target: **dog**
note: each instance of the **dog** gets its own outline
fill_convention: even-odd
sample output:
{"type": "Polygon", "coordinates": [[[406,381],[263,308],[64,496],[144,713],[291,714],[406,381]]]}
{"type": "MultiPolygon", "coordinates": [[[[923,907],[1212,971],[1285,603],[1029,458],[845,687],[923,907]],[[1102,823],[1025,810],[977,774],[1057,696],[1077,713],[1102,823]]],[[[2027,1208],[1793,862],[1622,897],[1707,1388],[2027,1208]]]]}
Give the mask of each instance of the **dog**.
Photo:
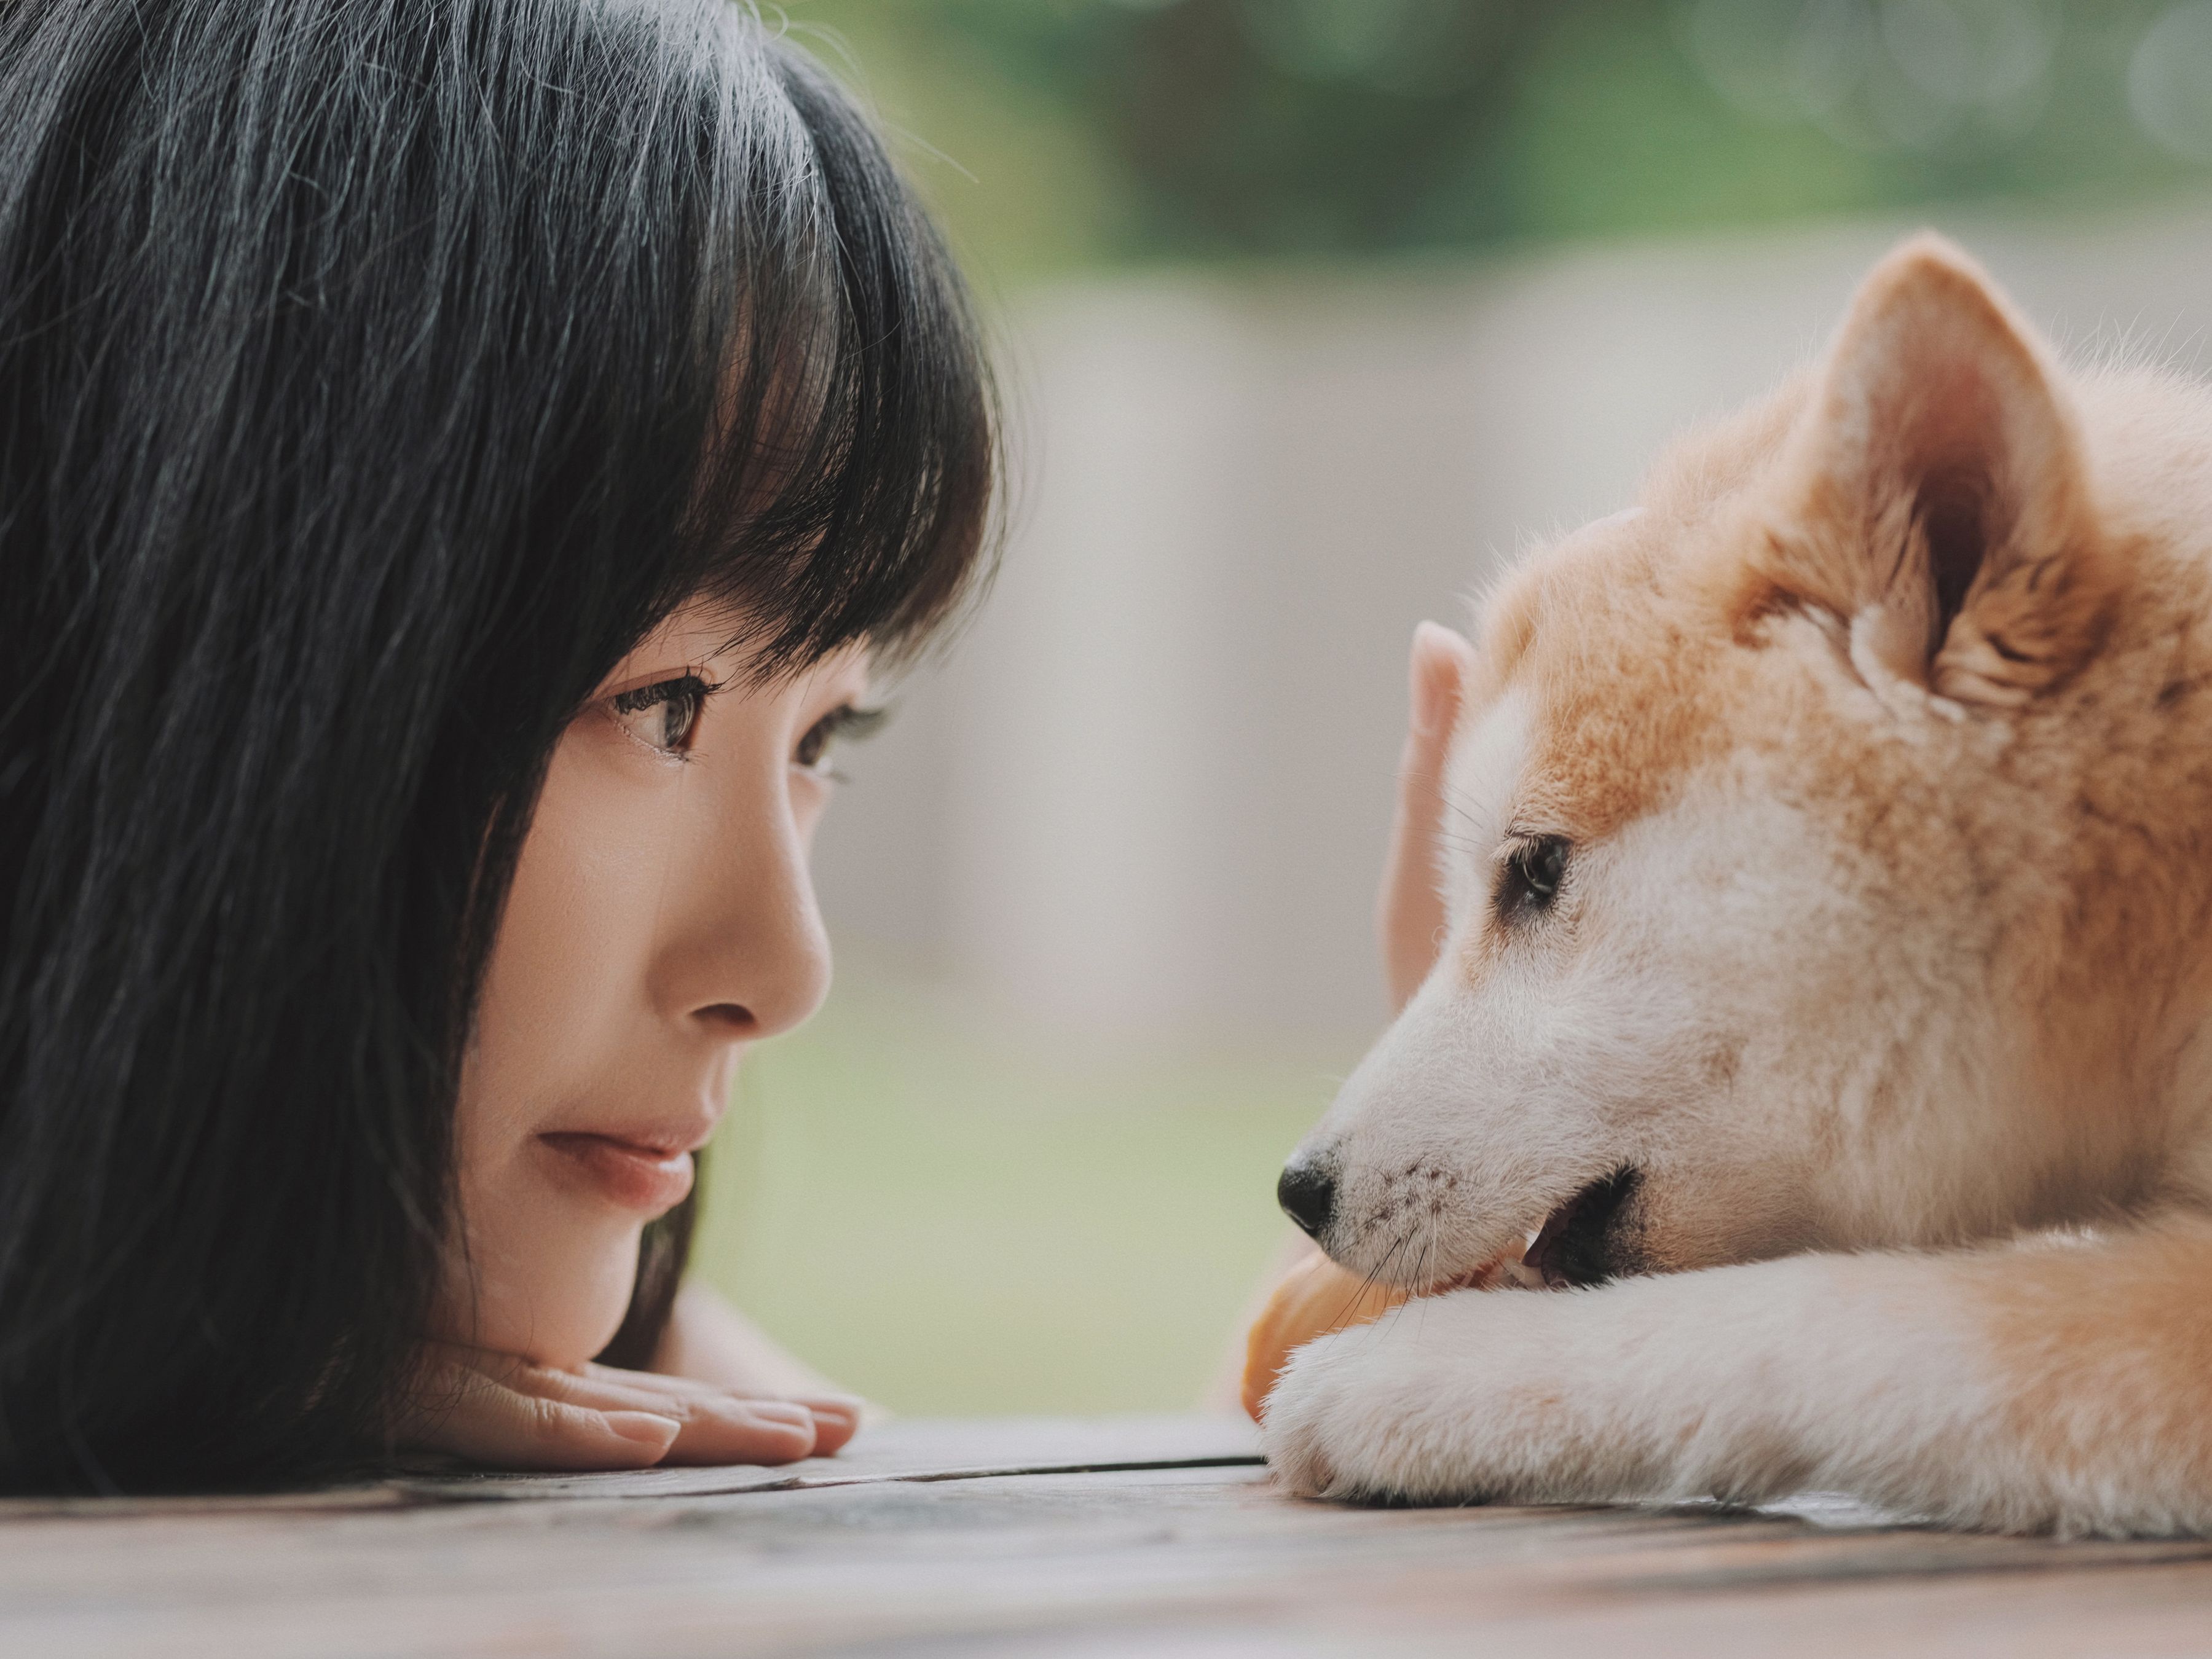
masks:
{"type": "Polygon", "coordinates": [[[1872,270],[1823,360],[1762,403],[1683,439],[1646,479],[1638,506],[1534,553],[1488,597],[1451,750],[1441,878],[1451,922],[1435,969],[1284,1170],[1285,1206],[1344,1268],[1421,1295],[1379,1324],[1324,1337],[1297,1353],[1267,1402],[1263,1438],[1279,1479],[1299,1494],[1415,1502],[1762,1501],[1818,1489],[1953,1527],[2120,1535],[2212,1532],[2212,394],[2173,375],[2119,366],[2070,372],[1966,253],[1922,235],[1872,270]]]}

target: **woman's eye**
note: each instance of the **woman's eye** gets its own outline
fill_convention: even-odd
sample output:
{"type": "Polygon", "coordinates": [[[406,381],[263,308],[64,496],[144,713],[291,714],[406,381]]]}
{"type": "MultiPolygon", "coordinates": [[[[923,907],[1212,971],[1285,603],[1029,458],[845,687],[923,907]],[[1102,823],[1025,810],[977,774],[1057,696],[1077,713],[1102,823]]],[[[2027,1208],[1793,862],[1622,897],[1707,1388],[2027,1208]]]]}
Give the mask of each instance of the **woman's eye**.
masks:
{"type": "Polygon", "coordinates": [[[1509,851],[1502,869],[1494,905],[1499,917],[1509,920],[1547,908],[1555,900],[1563,881],[1570,847],[1564,838],[1545,835],[1522,842],[1509,851]]]}
{"type": "Polygon", "coordinates": [[[611,699],[610,706],[616,720],[635,737],[657,749],[674,755],[686,753],[690,748],[697,721],[710,688],[697,675],[687,675],[620,693],[611,699]]]}
{"type": "Polygon", "coordinates": [[[832,750],[838,742],[862,739],[880,727],[889,712],[884,709],[864,710],[846,705],[830,711],[809,728],[793,748],[793,760],[795,766],[830,777],[836,775],[828,764],[832,750]]]}

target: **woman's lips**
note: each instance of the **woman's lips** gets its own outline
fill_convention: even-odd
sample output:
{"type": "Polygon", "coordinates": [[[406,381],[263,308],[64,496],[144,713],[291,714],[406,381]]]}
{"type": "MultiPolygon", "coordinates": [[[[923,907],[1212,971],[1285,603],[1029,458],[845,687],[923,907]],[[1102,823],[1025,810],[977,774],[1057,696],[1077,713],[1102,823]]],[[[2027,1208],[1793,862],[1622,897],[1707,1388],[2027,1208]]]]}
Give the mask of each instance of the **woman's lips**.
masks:
{"type": "Polygon", "coordinates": [[[561,1155],[605,1196],[624,1207],[657,1216],[674,1208],[690,1194],[696,1173],[690,1152],[649,1147],[599,1134],[579,1132],[553,1132],[539,1135],[538,1139],[561,1155]]]}

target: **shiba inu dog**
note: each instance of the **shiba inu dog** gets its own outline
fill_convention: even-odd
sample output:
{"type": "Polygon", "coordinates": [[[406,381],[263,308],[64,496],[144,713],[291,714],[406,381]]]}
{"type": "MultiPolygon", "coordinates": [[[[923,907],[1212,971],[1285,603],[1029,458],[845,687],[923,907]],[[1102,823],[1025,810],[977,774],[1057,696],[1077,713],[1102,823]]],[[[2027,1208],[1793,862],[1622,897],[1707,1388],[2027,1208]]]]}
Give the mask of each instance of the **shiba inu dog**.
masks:
{"type": "Polygon", "coordinates": [[[1280,1478],[1299,1492],[1424,1500],[1577,1501],[1707,1495],[1748,1502],[1817,1488],[1959,1526],[2121,1534],[2212,1531],[2212,394],[2170,376],[2129,368],[2069,372],[1965,254],[1930,236],[1896,250],[1867,279],[1825,361],[1765,402],[1685,441],[1650,475],[1638,506],[1539,552],[1487,600],[1449,770],[1448,941],[1432,972],[1285,1171],[1285,1205],[1345,1268],[1430,1294],[1376,1325],[1325,1337],[1297,1353],[1267,1402],[1265,1441],[1280,1478]]]}

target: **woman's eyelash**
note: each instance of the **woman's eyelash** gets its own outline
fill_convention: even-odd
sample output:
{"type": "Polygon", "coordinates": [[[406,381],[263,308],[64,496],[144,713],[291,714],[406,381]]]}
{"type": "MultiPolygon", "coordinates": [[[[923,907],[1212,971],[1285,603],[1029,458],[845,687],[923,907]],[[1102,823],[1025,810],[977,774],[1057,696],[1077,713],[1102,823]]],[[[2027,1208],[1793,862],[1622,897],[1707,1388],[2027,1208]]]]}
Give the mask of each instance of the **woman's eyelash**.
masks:
{"type": "Polygon", "coordinates": [[[890,716],[889,707],[861,708],[845,704],[824,715],[802,736],[793,754],[794,764],[842,781],[842,778],[825,763],[834,743],[862,740],[879,730],[890,716]]]}
{"type": "Polygon", "coordinates": [[[697,720],[708,696],[719,688],[696,673],[689,673],[614,695],[608,705],[618,723],[640,741],[668,754],[681,755],[688,751],[697,720]],[[658,713],[660,717],[647,729],[641,730],[637,717],[658,713]]]}

